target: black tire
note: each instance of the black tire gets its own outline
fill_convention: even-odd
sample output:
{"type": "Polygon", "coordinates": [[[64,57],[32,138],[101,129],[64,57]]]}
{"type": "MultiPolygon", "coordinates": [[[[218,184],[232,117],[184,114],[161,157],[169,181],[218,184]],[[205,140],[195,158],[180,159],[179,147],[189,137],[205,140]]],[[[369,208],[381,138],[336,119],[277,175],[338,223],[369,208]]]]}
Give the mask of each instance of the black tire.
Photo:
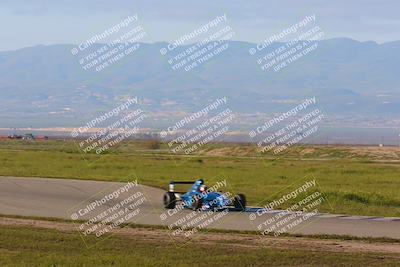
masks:
{"type": "Polygon", "coordinates": [[[245,211],[246,207],[246,199],[245,195],[241,194],[239,194],[235,196],[234,201],[234,205],[235,209],[242,211],[245,211]]]}
{"type": "Polygon", "coordinates": [[[167,209],[174,209],[176,205],[176,200],[175,193],[171,192],[165,192],[164,197],[163,195],[163,199],[164,207],[167,209]]]}

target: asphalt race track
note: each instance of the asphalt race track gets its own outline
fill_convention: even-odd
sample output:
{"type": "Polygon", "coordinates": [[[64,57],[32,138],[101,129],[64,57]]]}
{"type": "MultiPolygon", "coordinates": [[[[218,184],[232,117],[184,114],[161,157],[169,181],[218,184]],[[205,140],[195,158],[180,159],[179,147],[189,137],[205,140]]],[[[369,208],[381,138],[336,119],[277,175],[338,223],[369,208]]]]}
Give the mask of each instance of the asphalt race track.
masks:
{"type": "MultiPolygon", "coordinates": [[[[66,179],[36,178],[0,177],[0,214],[7,215],[14,215],[61,218],[66,219],[81,219],[88,220],[105,211],[110,211],[116,204],[124,206],[131,205],[129,209],[135,211],[127,220],[134,223],[165,226],[181,224],[198,217],[205,217],[207,212],[193,212],[189,210],[164,210],[162,203],[163,190],[146,186],[139,185],[128,188],[126,183],[66,179]],[[103,198],[117,191],[119,196],[112,199],[108,198],[104,203],[99,204],[103,198]],[[125,186],[127,192],[120,191],[125,186]],[[97,207],[90,206],[93,203],[97,203],[97,207]],[[126,205],[121,203],[125,200],[126,205]],[[195,217],[190,216],[195,213],[195,217]]],[[[400,239],[400,218],[387,218],[322,214],[318,214],[289,229],[288,233],[307,234],[324,234],[347,235],[359,237],[386,237],[400,239]]],[[[209,224],[203,224],[204,227],[221,229],[238,230],[258,230],[259,225],[274,217],[279,211],[269,212],[260,216],[253,216],[259,208],[249,207],[246,212],[217,212],[208,215],[213,217],[209,224]]]]}

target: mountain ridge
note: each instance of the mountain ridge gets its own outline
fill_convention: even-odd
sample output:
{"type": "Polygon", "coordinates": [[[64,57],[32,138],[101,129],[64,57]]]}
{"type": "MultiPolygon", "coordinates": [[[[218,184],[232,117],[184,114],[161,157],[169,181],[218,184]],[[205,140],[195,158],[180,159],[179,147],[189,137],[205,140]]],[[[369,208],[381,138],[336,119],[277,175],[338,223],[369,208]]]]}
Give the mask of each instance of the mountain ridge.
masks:
{"type": "MultiPolygon", "coordinates": [[[[147,109],[152,112],[193,112],[220,96],[228,96],[231,109],[239,113],[269,113],[284,112],[294,103],[311,96],[316,96],[321,107],[328,114],[333,116],[382,117],[394,118],[400,114],[400,83],[397,72],[400,68],[400,40],[381,44],[371,41],[360,42],[349,38],[335,38],[316,42],[319,47],[278,72],[270,71],[264,72],[257,63],[257,56],[251,56],[248,50],[256,44],[238,41],[227,41],[229,48],[189,72],[182,70],[173,70],[168,62],[169,54],[162,56],[159,50],[167,44],[163,42],[149,43],[140,43],[140,48],[131,55],[127,56],[100,72],[83,70],[78,61],[69,51],[75,46],[69,44],[47,45],[39,45],[11,51],[0,52],[0,89],[2,93],[0,123],[7,126],[12,120],[30,121],[34,115],[53,121],[63,118],[87,119],[102,110],[110,109],[128,96],[137,96],[144,102],[147,109]]],[[[286,43],[273,43],[269,48],[259,54],[260,56],[286,43]]],[[[191,46],[187,45],[176,49],[175,54],[191,46]]],[[[103,44],[96,44],[91,49],[98,49],[103,44]]]]}

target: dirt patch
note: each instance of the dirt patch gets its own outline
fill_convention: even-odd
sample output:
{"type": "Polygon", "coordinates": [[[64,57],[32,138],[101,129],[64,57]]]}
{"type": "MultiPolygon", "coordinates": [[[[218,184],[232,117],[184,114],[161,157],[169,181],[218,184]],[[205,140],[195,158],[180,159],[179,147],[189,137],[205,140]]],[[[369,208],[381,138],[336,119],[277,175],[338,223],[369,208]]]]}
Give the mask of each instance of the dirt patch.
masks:
{"type": "Polygon", "coordinates": [[[224,147],[226,148],[218,148],[206,151],[201,151],[202,156],[203,155],[212,156],[228,156],[232,154],[233,149],[229,147],[224,147]]]}
{"type": "MultiPolygon", "coordinates": [[[[267,237],[249,234],[229,233],[219,233],[201,232],[193,239],[189,243],[193,242],[205,244],[221,245],[235,247],[245,247],[249,249],[257,249],[261,247],[266,247],[293,250],[319,251],[365,253],[389,253],[400,259],[400,243],[356,241],[347,241],[336,239],[325,240],[321,239],[300,237],[267,237]]],[[[113,233],[127,238],[138,239],[151,242],[172,242],[179,241],[170,237],[167,230],[135,227],[124,227],[126,228],[115,229],[113,233]]],[[[72,232],[76,231],[74,223],[48,221],[44,220],[23,219],[0,217],[0,226],[27,227],[41,228],[67,232],[72,232]]],[[[182,238],[181,243],[185,243],[186,239],[182,238]]]]}
{"type": "Polygon", "coordinates": [[[313,148],[305,148],[307,149],[302,149],[299,154],[303,156],[306,155],[314,154],[316,150],[313,148]]]}
{"type": "Polygon", "coordinates": [[[208,149],[201,150],[198,154],[203,156],[222,157],[236,156],[237,157],[256,156],[258,155],[255,146],[248,146],[230,145],[232,146],[227,146],[223,147],[208,149]]]}
{"type": "Polygon", "coordinates": [[[359,146],[361,147],[349,147],[345,149],[357,156],[378,159],[400,159],[400,147],[391,147],[367,146],[363,147],[359,146]]]}

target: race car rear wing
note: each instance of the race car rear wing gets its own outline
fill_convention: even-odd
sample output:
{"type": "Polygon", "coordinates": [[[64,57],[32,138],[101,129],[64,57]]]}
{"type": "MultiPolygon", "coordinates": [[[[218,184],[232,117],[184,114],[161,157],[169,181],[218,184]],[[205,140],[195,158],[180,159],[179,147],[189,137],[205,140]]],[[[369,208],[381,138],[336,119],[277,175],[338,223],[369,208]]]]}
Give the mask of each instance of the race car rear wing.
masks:
{"type": "MultiPolygon", "coordinates": [[[[175,187],[176,184],[188,184],[192,185],[196,182],[194,181],[171,181],[169,184],[169,192],[175,192],[175,187]]],[[[178,192],[176,192],[176,193],[180,193],[178,192]]],[[[182,193],[184,193],[183,191],[182,193]]]]}

